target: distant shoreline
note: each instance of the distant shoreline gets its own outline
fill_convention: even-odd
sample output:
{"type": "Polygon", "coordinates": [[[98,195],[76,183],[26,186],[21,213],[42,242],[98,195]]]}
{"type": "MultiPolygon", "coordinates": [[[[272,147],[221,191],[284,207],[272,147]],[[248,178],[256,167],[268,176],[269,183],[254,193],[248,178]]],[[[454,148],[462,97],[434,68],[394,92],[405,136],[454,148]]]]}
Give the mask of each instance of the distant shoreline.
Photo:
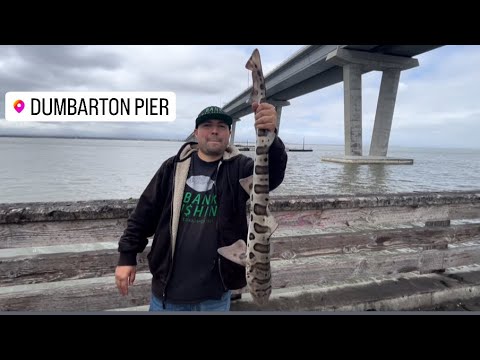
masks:
{"type": "Polygon", "coordinates": [[[37,136],[15,135],[1,135],[0,133],[0,138],[42,138],[53,139],[51,138],[58,139],[78,139],[85,140],[83,139],[94,140],[121,140],[144,141],[163,141],[180,142],[184,142],[184,140],[178,139],[156,139],[136,138],[132,138],[110,137],[95,137],[73,136],[37,136]]]}
{"type": "MultiPolygon", "coordinates": [[[[158,139],[118,137],[96,137],[74,136],[40,136],[18,135],[8,135],[0,134],[0,138],[28,138],[33,139],[37,138],[52,139],[63,139],[96,140],[111,140],[134,141],[155,141],[178,142],[185,143],[184,139],[158,139]]],[[[422,146],[390,145],[391,147],[390,151],[401,150],[419,149],[442,150],[474,151],[480,150],[480,148],[464,147],[452,147],[430,146],[422,146]]],[[[343,144],[327,143],[317,144],[319,143],[311,143],[308,145],[332,146],[339,147],[343,147],[343,144]]],[[[240,140],[235,144],[238,146],[244,146],[240,144],[254,144],[255,140],[241,141],[240,140]]],[[[301,146],[302,144],[291,142],[283,142],[287,146],[301,146]]],[[[364,148],[368,148],[370,144],[364,144],[364,148]]]]}

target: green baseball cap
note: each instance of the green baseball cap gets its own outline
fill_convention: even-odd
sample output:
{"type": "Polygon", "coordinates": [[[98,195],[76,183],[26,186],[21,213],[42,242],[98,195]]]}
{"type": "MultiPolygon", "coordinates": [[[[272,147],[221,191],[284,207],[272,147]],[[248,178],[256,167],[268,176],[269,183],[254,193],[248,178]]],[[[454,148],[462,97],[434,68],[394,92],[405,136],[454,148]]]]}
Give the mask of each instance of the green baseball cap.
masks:
{"type": "Polygon", "coordinates": [[[196,129],[202,123],[208,120],[220,120],[226,123],[229,127],[230,128],[233,120],[231,116],[230,116],[226,113],[220,108],[216,106],[209,106],[202,110],[196,119],[196,129]]]}

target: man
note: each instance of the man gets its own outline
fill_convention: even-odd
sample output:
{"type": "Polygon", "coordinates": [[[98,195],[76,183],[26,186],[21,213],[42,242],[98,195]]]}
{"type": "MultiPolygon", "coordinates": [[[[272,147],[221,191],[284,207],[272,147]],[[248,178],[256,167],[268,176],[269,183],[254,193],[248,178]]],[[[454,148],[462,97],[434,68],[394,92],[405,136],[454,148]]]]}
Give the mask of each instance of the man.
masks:
{"type": "MultiPolygon", "coordinates": [[[[121,294],[126,296],[129,287],[135,281],[137,253],[144,251],[150,236],[154,235],[150,252],[147,257],[152,275],[152,296],[149,311],[171,311],[182,310],[205,311],[228,311],[230,307],[231,290],[240,289],[246,285],[245,268],[220,256],[217,251],[218,247],[228,246],[240,239],[246,240],[248,229],[246,213],[246,202],[249,197],[238,181],[253,174],[253,159],[240,153],[234,146],[229,146],[232,118],[218,107],[212,106],[203,110],[196,119],[195,136],[198,143],[185,143],[177,154],[164,162],[149,183],[139,199],[136,208],[129,218],[127,226],[119,241],[120,256],[115,274],[116,284],[121,294]]],[[[287,156],[283,142],[277,135],[269,150],[269,169],[270,191],[279,186],[284,178],[287,161],[287,156]]],[[[268,130],[276,133],[277,115],[274,106],[267,103],[253,103],[252,108],[255,113],[255,128],[268,130]]]]}

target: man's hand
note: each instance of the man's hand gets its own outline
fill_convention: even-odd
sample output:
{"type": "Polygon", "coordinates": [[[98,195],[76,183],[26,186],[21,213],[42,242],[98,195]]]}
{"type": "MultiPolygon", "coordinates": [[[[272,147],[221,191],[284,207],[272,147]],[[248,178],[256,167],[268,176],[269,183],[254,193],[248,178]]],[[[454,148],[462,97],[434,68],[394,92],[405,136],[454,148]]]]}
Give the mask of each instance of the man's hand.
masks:
{"type": "Polygon", "coordinates": [[[120,294],[124,296],[128,294],[128,286],[133,284],[135,279],[136,271],[136,266],[116,266],[115,277],[116,285],[119,290],[120,294]]]}
{"type": "Polygon", "coordinates": [[[274,132],[277,126],[277,113],[274,106],[270,104],[266,103],[259,103],[255,102],[252,104],[252,108],[255,114],[255,125],[254,123],[256,129],[266,129],[272,132],[274,132]]]}

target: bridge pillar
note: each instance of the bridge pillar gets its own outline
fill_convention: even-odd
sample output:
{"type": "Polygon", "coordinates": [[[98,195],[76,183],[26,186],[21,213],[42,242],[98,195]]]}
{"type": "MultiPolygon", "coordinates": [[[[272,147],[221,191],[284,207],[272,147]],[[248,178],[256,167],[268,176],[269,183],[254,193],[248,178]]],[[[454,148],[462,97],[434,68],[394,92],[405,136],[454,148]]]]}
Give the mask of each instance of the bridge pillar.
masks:
{"type": "Polygon", "coordinates": [[[362,68],[359,64],[347,64],[343,67],[344,89],[344,125],[345,147],[345,156],[362,156],[362,86],[361,82],[362,68]]]}
{"type": "Polygon", "coordinates": [[[232,122],[231,132],[230,141],[230,145],[232,145],[232,147],[235,143],[235,135],[236,123],[241,120],[237,118],[234,118],[232,122]]]}
{"type": "Polygon", "coordinates": [[[400,70],[396,69],[383,70],[376,113],[369,154],[371,156],[387,156],[389,139],[397,93],[400,76],[400,70]]]}
{"type": "Polygon", "coordinates": [[[267,100],[267,102],[275,106],[275,109],[277,113],[277,134],[281,133],[280,132],[280,125],[282,109],[285,106],[289,106],[290,104],[290,102],[289,101],[281,100],[275,100],[271,99],[273,100],[267,100]]]}
{"type": "Polygon", "coordinates": [[[321,160],[345,163],[367,163],[413,164],[413,159],[387,158],[388,145],[400,76],[400,71],[419,66],[418,60],[413,58],[381,54],[338,48],[327,55],[326,61],[343,67],[344,95],[345,154],[343,158],[326,157],[321,160]],[[370,148],[369,156],[363,156],[362,149],[362,107],[361,84],[361,75],[374,70],[383,72],[370,148]]]}

